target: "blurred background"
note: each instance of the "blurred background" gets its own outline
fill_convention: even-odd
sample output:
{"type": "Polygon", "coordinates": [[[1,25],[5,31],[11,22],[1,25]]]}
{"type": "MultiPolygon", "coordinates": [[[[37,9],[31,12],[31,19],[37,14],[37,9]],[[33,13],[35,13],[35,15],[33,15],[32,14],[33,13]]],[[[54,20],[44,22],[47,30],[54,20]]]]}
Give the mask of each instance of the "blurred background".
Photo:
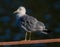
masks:
{"type": "MultiPolygon", "coordinates": [[[[45,39],[55,38],[59,38],[60,36],[60,0],[0,0],[0,42],[9,41],[15,41],[24,40],[25,32],[21,32],[19,28],[18,28],[16,24],[18,24],[15,22],[17,22],[16,18],[13,14],[14,11],[20,6],[25,6],[27,10],[27,14],[32,16],[36,18],[40,21],[42,21],[45,25],[48,30],[49,28],[49,32],[53,32],[47,35],[43,34],[42,34],[38,32],[36,32],[32,33],[32,40],[45,39]]],[[[37,44],[25,45],[21,45],[7,46],[0,46],[3,47],[59,47],[60,45],[60,43],[50,43],[46,44],[37,44]]]]}

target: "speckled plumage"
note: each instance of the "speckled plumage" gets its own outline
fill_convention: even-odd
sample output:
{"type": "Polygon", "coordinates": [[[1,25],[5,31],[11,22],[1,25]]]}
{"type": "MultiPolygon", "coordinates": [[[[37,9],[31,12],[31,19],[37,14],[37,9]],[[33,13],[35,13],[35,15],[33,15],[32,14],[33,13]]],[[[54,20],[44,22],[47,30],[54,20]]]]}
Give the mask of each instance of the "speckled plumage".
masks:
{"type": "Polygon", "coordinates": [[[43,32],[45,30],[45,26],[44,23],[43,23],[40,21],[39,21],[35,18],[26,14],[26,15],[23,16],[18,19],[19,23],[19,27],[20,25],[22,29],[23,28],[25,31],[29,32],[30,31],[39,31],[43,32]]]}

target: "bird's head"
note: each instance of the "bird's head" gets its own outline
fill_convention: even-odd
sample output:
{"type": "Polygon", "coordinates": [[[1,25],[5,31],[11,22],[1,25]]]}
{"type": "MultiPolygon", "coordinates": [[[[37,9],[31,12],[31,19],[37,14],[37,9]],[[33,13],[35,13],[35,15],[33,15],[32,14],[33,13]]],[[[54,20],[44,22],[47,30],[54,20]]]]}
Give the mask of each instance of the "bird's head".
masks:
{"type": "Polygon", "coordinates": [[[21,6],[13,13],[17,13],[21,15],[25,15],[26,14],[26,10],[25,7],[21,6]]]}

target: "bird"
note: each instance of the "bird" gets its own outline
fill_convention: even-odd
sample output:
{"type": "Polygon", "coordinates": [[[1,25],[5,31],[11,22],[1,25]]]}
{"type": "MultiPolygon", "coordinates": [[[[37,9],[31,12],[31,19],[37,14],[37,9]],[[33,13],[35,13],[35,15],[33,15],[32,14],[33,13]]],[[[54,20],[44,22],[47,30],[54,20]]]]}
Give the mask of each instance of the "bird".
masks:
{"type": "Polygon", "coordinates": [[[43,31],[45,30],[46,31],[47,30],[43,22],[39,21],[34,17],[32,16],[28,16],[30,15],[26,14],[26,8],[24,6],[20,6],[17,10],[12,13],[16,14],[17,17],[18,15],[19,25],[18,26],[22,28],[26,31],[25,38],[26,41],[27,39],[28,31],[30,33],[29,38],[30,41],[31,39],[31,33],[37,31],[39,31],[44,34],[48,34],[49,33],[43,31]]]}

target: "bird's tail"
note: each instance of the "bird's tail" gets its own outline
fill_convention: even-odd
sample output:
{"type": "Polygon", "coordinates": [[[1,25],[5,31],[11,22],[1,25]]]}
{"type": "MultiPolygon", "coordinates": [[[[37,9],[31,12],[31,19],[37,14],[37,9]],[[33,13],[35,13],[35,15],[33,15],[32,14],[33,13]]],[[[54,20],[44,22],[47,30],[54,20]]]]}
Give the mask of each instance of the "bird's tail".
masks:
{"type": "Polygon", "coordinates": [[[41,33],[45,34],[49,34],[47,32],[47,29],[45,29],[41,31],[41,33]]]}
{"type": "Polygon", "coordinates": [[[41,31],[41,33],[45,34],[49,34],[47,32],[41,31]]]}

